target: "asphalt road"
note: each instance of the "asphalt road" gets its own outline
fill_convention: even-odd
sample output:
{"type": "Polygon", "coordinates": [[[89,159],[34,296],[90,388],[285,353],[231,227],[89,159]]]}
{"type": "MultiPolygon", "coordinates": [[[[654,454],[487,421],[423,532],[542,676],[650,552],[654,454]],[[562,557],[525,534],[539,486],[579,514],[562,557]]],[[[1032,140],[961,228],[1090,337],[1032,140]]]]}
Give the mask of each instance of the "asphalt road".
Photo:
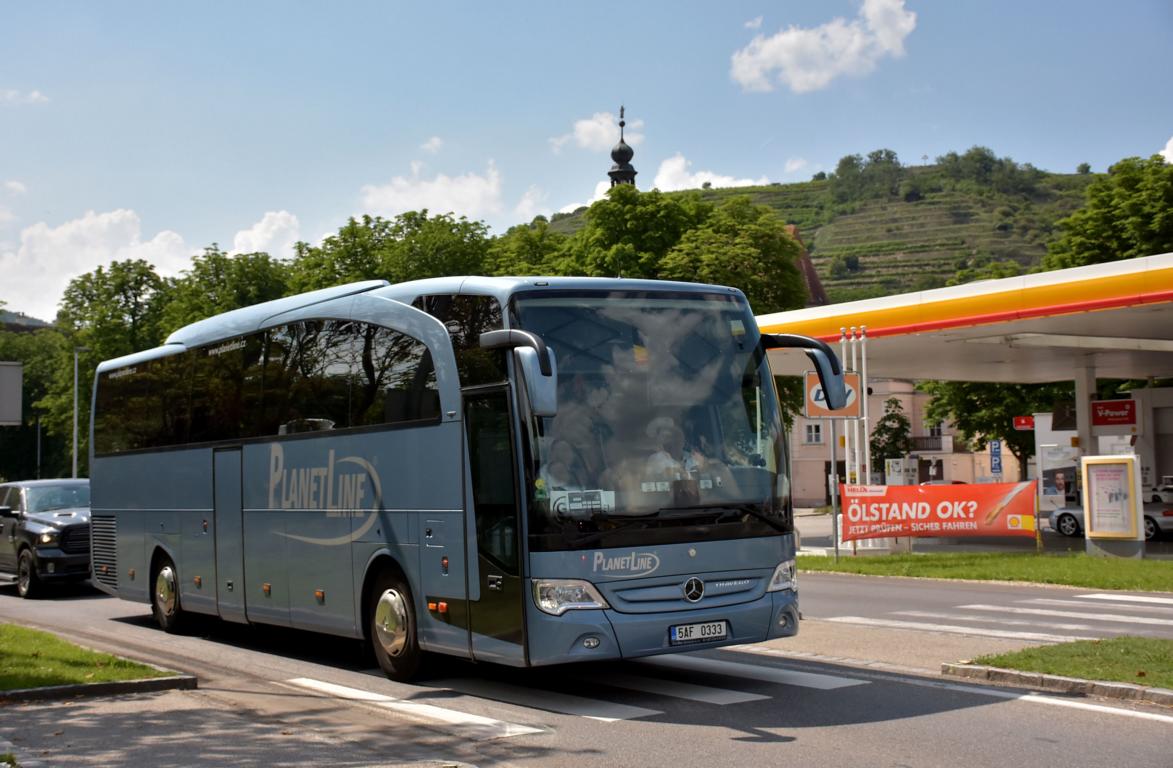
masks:
{"type": "MultiPolygon", "coordinates": [[[[828,661],[796,640],[855,635],[880,659],[897,643],[931,658],[939,641],[954,639],[940,632],[833,623],[842,610],[869,616],[860,603],[842,596],[845,591],[863,592],[856,579],[806,576],[801,586],[806,616],[801,638],[752,647],[598,665],[524,671],[449,662],[421,686],[392,683],[373,671],[373,660],[353,641],[309,633],[204,622],[191,635],[170,636],[153,627],[147,607],[81,591],[42,601],[20,601],[11,587],[0,587],[0,619],[54,630],[79,642],[194,673],[201,679],[199,692],[130,696],[110,700],[6,707],[0,720],[0,736],[45,765],[391,765],[435,760],[476,765],[753,767],[794,764],[813,766],[938,766],[949,763],[971,766],[1170,766],[1173,713],[1084,699],[1040,696],[828,661]]],[[[874,580],[887,583],[860,597],[863,602],[899,601],[920,606],[969,605],[975,598],[970,585],[943,584],[924,592],[896,580],[874,580]]],[[[1001,587],[981,600],[1031,601],[1038,590],[1001,587]]]]}

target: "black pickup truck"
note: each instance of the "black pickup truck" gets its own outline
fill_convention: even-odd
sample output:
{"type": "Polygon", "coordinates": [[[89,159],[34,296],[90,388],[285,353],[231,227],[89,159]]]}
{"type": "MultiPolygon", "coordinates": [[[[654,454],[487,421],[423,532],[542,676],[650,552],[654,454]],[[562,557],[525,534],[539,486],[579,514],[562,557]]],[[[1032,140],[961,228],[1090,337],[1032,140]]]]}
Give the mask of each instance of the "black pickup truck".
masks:
{"type": "Polygon", "coordinates": [[[28,598],[38,596],[46,582],[83,580],[90,575],[90,504],[89,481],[84,479],[23,480],[0,484],[0,574],[15,574],[20,596],[28,598]]]}

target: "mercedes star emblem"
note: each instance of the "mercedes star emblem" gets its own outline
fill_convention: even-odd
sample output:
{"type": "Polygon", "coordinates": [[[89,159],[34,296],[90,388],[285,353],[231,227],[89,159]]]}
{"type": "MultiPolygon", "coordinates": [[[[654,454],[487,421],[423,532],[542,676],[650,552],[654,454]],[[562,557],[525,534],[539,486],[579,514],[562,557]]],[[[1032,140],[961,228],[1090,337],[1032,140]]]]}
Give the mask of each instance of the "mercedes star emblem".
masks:
{"type": "Polygon", "coordinates": [[[691,577],[683,584],[683,591],[685,599],[693,603],[697,602],[703,597],[705,588],[703,581],[696,577],[691,577]]]}

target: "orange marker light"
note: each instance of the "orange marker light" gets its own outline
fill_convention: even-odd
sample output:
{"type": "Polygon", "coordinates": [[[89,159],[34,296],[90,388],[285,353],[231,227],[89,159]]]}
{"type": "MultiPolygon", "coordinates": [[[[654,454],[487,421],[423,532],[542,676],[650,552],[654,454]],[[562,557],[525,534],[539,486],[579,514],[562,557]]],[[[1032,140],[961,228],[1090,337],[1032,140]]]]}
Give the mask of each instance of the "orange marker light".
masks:
{"type": "Polygon", "coordinates": [[[438,612],[442,614],[448,613],[448,604],[442,601],[438,603],[438,612]]]}
{"type": "Polygon", "coordinates": [[[325,602],[325,591],[320,589],[319,590],[315,590],[314,595],[318,602],[325,602]]]}
{"type": "Polygon", "coordinates": [[[437,603],[433,601],[428,601],[427,605],[429,612],[436,612],[438,608],[437,603]]]}
{"type": "Polygon", "coordinates": [[[263,593],[267,596],[271,595],[272,588],[270,583],[263,583],[262,588],[263,593]]]}

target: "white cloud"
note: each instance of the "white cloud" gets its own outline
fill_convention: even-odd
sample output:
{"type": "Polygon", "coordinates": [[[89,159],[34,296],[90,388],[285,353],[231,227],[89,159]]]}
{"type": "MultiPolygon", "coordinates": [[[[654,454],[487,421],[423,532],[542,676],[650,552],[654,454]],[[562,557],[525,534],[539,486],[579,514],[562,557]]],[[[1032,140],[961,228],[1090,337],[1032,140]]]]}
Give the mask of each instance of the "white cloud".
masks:
{"type": "Polygon", "coordinates": [[[4,206],[0,206],[0,225],[11,223],[16,218],[12,211],[4,206]]]}
{"type": "Polygon", "coordinates": [[[1171,137],[1159,154],[1162,155],[1167,163],[1173,163],[1173,137],[1171,137]]]}
{"type": "Polygon", "coordinates": [[[234,237],[232,253],[241,253],[265,252],[278,258],[283,258],[289,255],[292,248],[300,236],[300,226],[297,217],[286,210],[274,212],[266,212],[261,220],[248,229],[237,232],[234,237]]]}
{"type": "Polygon", "coordinates": [[[490,160],[486,173],[481,175],[472,172],[453,177],[441,174],[429,179],[422,176],[423,164],[412,163],[410,176],[398,176],[381,185],[366,185],[361,188],[362,205],[367,212],[387,216],[394,216],[407,211],[426,209],[435,214],[453,213],[475,219],[499,213],[503,210],[501,176],[494,163],[490,160]]]}
{"type": "Polygon", "coordinates": [[[577,202],[566,205],[559,209],[559,213],[572,213],[582,207],[589,206],[593,203],[606,197],[606,193],[610,189],[611,185],[610,181],[599,181],[596,185],[593,196],[586,202],[577,202]]]}
{"type": "Polygon", "coordinates": [[[803,158],[788,158],[785,163],[784,169],[786,174],[792,174],[806,167],[809,163],[803,158]]]}
{"type": "Polygon", "coordinates": [[[663,161],[658,169],[653,183],[654,187],[662,191],[670,191],[701,188],[707,181],[713,188],[734,187],[769,184],[768,178],[762,177],[758,179],[738,178],[716,174],[709,171],[698,171],[694,173],[690,170],[692,163],[681,154],[677,154],[663,161]]]}
{"type": "Polygon", "coordinates": [[[531,185],[514,208],[514,213],[521,223],[527,223],[533,220],[537,215],[549,216],[550,210],[545,203],[548,196],[541,188],[535,185],[531,185]]]}
{"type": "Polygon", "coordinates": [[[165,230],[147,240],[143,239],[140,217],[132,210],[121,209],[103,213],[88,212],[82,217],[53,228],[42,221],[21,231],[19,247],[0,250],[0,273],[5,276],[0,296],[10,310],[21,311],[44,320],[53,320],[63,292],[72,278],[117,260],[143,259],[153,264],[160,274],[173,275],[189,266],[193,251],[176,232],[165,230]]]}
{"type": "MultiPolygon", "coordinates": [[[[609,112],[599,112],[590,117],[575,121],[572,132],[548,139],[555,154],[560,152],[565,144],[573,140],[576,146],[590,151],[599,152],[608,151],[618,142],[620,135],[617,116],[609,112]]],[[[625,142],[632,146],[642,143],[644,136],[642,132],[644,120],[628,121],[624,133],[625,142]]]]}
{"type": "Polygon", "coordinates": [[[744,23],[744,27],[748,29],[755,30],[759,29],[762,25],[763,19],[762,15],[755,18],[744,23]]]}
{"type": "Polygon", "coordinates": [[[758,35],[745,47],[732,54],[731,77],[746,90],[770,92],[778,83],[800,93],[822,89],[839,76],[862,76],[871,72],[881,58],[904,56],[904,40],[916,27],[916,13],[904,9],[904,0],[864,0],[860,13],[851,22],[839,17],[818,27],[807,29],[792,26],[769,37],[758,35]]]}
{"type": "Polygon", "coordinates": [[[439,136],[431,136],[425,143],[420,146],[420,149],[431,154],[437,154],[443,146],[444,142],[439,136]]]}
{"type": "Polygon", "coordinates": [[[0,89],[0,105],[11,105],[15,106],[24,105],[49,103],[49,98],[36,89],[27,93],[12,89],[0,89]]]}
{"type": "Polygon", "coordinates": [[[13,195],[24,195],[27,191],[26,186],[21,182],[14,180],[8,180],[3,183],[4,190],[13,195]]]}

